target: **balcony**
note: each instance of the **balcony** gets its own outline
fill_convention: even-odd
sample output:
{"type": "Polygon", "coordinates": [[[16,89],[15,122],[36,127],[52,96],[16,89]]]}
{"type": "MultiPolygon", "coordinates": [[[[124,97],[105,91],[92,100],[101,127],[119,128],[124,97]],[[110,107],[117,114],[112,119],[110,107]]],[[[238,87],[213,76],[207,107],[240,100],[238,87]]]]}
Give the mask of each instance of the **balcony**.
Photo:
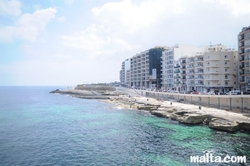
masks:
{"type": "Polygon", "coordinates": [[[179,76],[174,76],[175,79],[182,78],[179,76]]]}
{"type": "Polygon", "coordinates": [[[195,68],[203,68],[203,65],[195,65],[195,68]]]}
{"type": "Polygon", "coordinates": [[[195,79],[200,80],[204,79],[204,77],[195,77],[195,79]]]}
{"type": "Polygon", "coordinates": [[[205,84],[203,82],[199,82],[197,83],[196,81],[195,85],[198,86],[203,86],[205,84]]]}
{"type": "Polygon", "coordinates": [[[195,72],[193,71],[191,71],[186,74],[191,75],[195,74],[195,72]]]}
{"type": "Polygon", "coordinates": [[[219,79],[219,77],[207,77],[206,80],[211,80],[212,81],[213,80],[218,81],[219,79]]]}
{"type": "Polygon", "coordinates": [[[174,73],[180,73],[180,70],[175,70],[174,73]]]}
{"type": "Polygon", "coordinates": [[[193,82],[189,83],[191,82],[187,83],[188,86],[194,86],[196,84],[193,82]]]}
{"type": "Polygon", "coordinates": [[[244,67],[244,65],[240,65],[240,69],[243,69],[244,67]]]}
{"type": "Polygon", "coordinates": [[[174,68],[179,68],[180,66],[181,65],[178,65],[174,66],[174,68]]]}
{"type": "Polygon", "coordinates": [[[194,61],[196,62],[203,62],[203,58],[199,58],[194,61]]]}
{"type": "Polygon", "coordinates": [[[204,71],[202,70],[198,70],[200,71],[195,71],[195,73],[200,74],[204,73],[204,71]]]}

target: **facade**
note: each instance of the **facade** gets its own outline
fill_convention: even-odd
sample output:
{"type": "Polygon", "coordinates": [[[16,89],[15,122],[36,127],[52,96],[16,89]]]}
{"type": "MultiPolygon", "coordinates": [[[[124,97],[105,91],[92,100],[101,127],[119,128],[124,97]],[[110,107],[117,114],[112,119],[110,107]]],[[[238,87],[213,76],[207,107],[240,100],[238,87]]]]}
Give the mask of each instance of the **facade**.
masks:
{"type": "Polygon", "coordinates": [[[156,47],[151,49],[150,49],[135,55],[131,59],[131,63],[130,76],[131,80],[130,86],[144,88],[160,88],[161,82],[161,61],[162,53],[165,49],[165,47],[156,47]]]}
{"type": "Polygon", "coordinates": [[[240,89],[243,91],[249,91],[250,89],[250,26],[248,27],[244,27],[238,36],[238,43],[239,61],[239,79],[240,89]]]}
{"type": "Polygon", "coordinates": [[[130,70],[127,70],[126,73],[126,80],[125,84],[128,88],[129,87],[131,83],[131,79],[130,70]]]}
{"type": "Polygon", "coordinates": [[[162,61],[162,87],[166,90],[177,90],[174,82],[175,80],[174,75],[177,75],[173,73],[178,70],[174,68],[174,61],[179,61],[181,57],[185,56],[189,56],[200,50],[201,49],[191,45],[186,45],[178,44],[168,49],[163,52],[162,61]]]}
{"type": "Polygon", "coordinates": [[[204,69],[203,67],[205,79],[204,80],[204,88],[208,91],[212,90],[215,91],[222,92],[226,92],[235,89],[237,89],[238,85],[237,83],[238,77],[237,73],[238,73],[238,52],[232,49],[228,49],[224,46],[219,44],[220,45],[210,46],[206,48],[205,47],[204,58],[203,56],[204,64],[204,69]]]}
{"type": "Polygon", "coordinates": [[[162,67],[165,71],[162,75],[163,85],[167,90],[182,91],[187,91],[210,92],[208,91],[226,92],[237,88],[238,56],[237,52],[233,50],[227,48],[220,44],[216,45],[197,48],[193,47],[186,47],[188,51],[186,53],[185,48],[181,49],[185,56],[180,57],[178,60],[175,60],[175,53],[171,54],[166,54],[171,51],[165,51],[165,55],[162,59],[162,67]]]}
{"type": "Polygon", "coordinates": [[[122,85],[128,85],[126,84],[127,82],[127,77],[128,79],[127,75],[127,71],[130,70],[130,59],[126,59],[126,60],[122,62],[121,71],[120,76],[120,80],[122,85]]]}

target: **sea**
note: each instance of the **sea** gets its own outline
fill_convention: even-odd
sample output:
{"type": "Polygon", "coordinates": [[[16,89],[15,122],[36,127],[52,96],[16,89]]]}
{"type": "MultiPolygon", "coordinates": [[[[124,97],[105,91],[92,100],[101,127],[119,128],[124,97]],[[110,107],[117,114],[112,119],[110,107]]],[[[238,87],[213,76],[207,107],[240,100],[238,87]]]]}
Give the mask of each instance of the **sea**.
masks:
{"type": "Polygon", "coordinates": [[[120,108],[116,106],[99,100],[81,99],[65,95],[48,93],[58,88],[66,88],[68,87],[16,86],[2,86],[0,89],[0,166],[17,166],[21,165],[28,166],[44,166],[48,165],[57,166],[114,166],[118,165],[131,166],[164,166],[209,165],[249,165],[250,161],[250,134],[239,132],[233,134],[214,130],[202,125],[188,126],[169,119],[157,117],[146,111],[120,108]],[[223,157],[227,156],[246,156],[246,163],[214,163],[210,162],[192,163],[189,156],[203,156],[206,154],[223,157]]]}

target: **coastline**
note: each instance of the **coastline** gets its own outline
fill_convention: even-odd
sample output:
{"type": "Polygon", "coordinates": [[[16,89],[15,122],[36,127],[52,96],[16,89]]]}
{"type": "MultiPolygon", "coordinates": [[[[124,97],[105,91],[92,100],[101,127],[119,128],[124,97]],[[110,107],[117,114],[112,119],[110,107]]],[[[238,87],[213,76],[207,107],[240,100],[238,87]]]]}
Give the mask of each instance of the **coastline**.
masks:
{"type": "Polygon", "coordinates": [[[237,113],[230,111],[226,110],[188,104],[181,103],[174,101],[156,99],[156,98],[141,96],[137,91],[129,89],[128,90],[124,89],[122,91],[118,89],[114,91],[106,91],[102,93],[86,90],[69,89],[67,90],[59,90],[51,91],[51,93],[67,94],[73,97],[88,99],[101,99],[101,101],[116,105],[123,108],[132,109],[144,110],[148,111],[153,115],[166,118],[177,121],[184,124],[191,125],[197,125],[201,124],[208,125],[209,128],[216,130],[224,131],[234,133],[238,131],[243,131],[250,132],[250,113],[237,113]]]}

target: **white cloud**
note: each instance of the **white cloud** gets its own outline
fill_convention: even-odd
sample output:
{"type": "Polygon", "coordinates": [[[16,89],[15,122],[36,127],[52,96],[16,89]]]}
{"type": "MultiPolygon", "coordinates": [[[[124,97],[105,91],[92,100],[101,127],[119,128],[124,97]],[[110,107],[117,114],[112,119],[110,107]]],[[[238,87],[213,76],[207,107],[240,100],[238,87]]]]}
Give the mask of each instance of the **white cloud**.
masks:
{"type": "Polygon", "coordinates": [[[105,42],[105,41],[102,37],[98,35],[98,30],[95,25],[91,25],[85,30],[74,34],[70,36],[62,36],[63,44],[70,47],[75,48],[86,50],[97,50],[101,48],[105,42]]]}
{"type": "Polygon", "coordinates": [[[63,15],[61,18],[60,16],[57,20],[60,22],[64,22],[66,19],[63,15]]]}
{"type": "Polygon", "coordinates": [[[4,15],[6,14],[10,15],[19,16],[21,13],[21,9],[20,11],[21,5],[21,3],[17,0],[1,0],[0,3],[0,15],[4,15]]]}
{"type": "Polygon", "coordinates": [[[112,26],[124,26],[130,34],[142,28],[145,28],[158,21],[159,17],[163,14],[170,16],[174,14],[180,14],[184,12],[184,4],[179,0],[171,1],[173,0],[151,0],[143,1],[141,4],[137,5],[132,3],[131,0],[124,0],[120,2],[111,2],[107,3],[101,7],[96,7],[92,9],[92,11],[97,18],[97,19],[101,20],[102,23],[111,25],[112,26]]]}
{"type": "Polygon", "coordinates": [[[35,41],[39,35],[39,32],[43,30],[49,21],[55,17],[56,9],[52,8],[47,8],[49,9],[44,9],[38,10],[36,11],[32,14],[27,13],[22,15],[18,20],[16,24],[16,26],[9,26],[5,27],[0,30],[0,40],[7,41],[11,41],[16,38],[19,38],[30,41],[35,41]]]}

